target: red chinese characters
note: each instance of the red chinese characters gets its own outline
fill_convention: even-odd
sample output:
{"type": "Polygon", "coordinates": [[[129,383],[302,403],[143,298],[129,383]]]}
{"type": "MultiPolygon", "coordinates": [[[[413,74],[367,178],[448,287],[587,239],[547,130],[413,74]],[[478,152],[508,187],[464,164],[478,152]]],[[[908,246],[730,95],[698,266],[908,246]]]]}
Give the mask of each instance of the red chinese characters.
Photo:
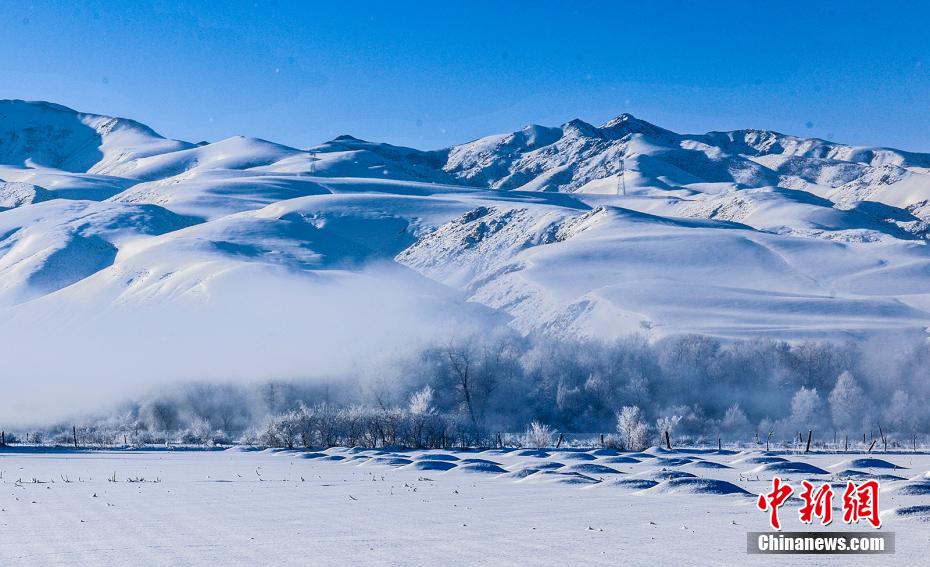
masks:
{"type": "Polygon", "coordinates": [[[833,492],[829,484],[825,483],[814,492],[814,485],[805,480],[801,482],[804,489],[800,494],[803,504],[799,510],[800,522],[809,524],[812,523],[814,516],[820,518],[822,525],[829,525],[832,521],[832,512],[833,492]]]}
{"type": "Polygon", "coordinates": [[[782,506],[790,495],[795,491],[790,485],[781,482],[780,477],[774,477],[772,491],[766,494],[759,495],[757,502],[757,507],[762,511],[770,510],[770,523],[773,529],[780,530],[780,522],[778,516],[778,508],[782,506]]]}
{"type": "MultiPolygon", "coordinates": [[[[842,496],[843,522],[849,524],[857,523],[861,520],[865,520],[875,528],[881,527],[881,520],[879,516],[879,483],[875,480],[867,480],[858,485],[849,480],[842,496]]],[[[803,489],[799,494],[802,504],[798,511],[801,523],[812,524],[815,518],[819,518],[822,525],[829,525],[833,519],[832,513],[834,493],[829,483],[824,483],[817,488],[809,481],[801,481],[803,489]]],[[[781,526],[778,515],[779,509],[795,491],[788,483],[783,483],[779,477],[773,477],[771,492],[758,495],[757,506],[761,511],[770,511],[770,524],[773,529],[780,530],[781,526]]]]}
{"type": "Polygon", "coordinates": [[[875,480],[870,480],[862,483],[857,487],[853,482],[849,481],[843,495],[843,522],[848,523],[857,523],[862,519],[867,520],[873,527],[878,528],[882,525],[879,515],[878,499],[879,483],[875,480]]]}

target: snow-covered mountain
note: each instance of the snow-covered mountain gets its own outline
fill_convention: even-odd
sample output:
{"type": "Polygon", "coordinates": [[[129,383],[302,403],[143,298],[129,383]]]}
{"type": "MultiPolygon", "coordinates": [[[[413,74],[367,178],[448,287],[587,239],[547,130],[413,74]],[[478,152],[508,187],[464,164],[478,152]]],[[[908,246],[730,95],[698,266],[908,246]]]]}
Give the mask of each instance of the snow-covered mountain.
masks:
{"type": "MultiPolygon", "coordinates": [[[[757,130],[681,135],[625,114],[599,127],[575,119],[557,127],[533,126],[437,151],[422,151],[343,136],[306,151],[243,136],[200,145],[168,139],[132,120],[87,114],[45,102],[1,101],[0,106],[0,303],[6,311],[0,333],[42,332],[47,326],[78,329],[89,319],[106,326],[133,321],[135,335],[167,335],[186,347],[204,333],[216,333],[238,346],[259,343],[279,360],[300,356],[319,330],[345,326],[346,338],[378,332],[390,343],[399,327],[416,336],[494,318],[522,332],[612,338],[635,332],[654,337],[697,331],[724,337],[843,338],[886,332],[923,333],[930,325],[930,251],[926,241],[930,216],[930,155],[883,148],[863,148],[757,130]],[[172,319],[181,312],[188,328],[172,329],[172,319]]],[[[290,365],[268,366],[286,375],[290,365]]]]}

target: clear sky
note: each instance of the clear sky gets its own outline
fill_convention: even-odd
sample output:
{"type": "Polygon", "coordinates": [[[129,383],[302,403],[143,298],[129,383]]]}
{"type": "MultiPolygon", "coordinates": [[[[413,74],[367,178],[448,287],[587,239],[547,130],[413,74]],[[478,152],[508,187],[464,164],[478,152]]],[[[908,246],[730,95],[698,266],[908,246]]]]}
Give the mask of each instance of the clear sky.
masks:
{"type": "Polygon", "coordinates": [[[557,125],[576,117],[598,124],[625,111],[682,133],[755,127],[852,143],[930,150],[930,2],[657,2],[366,2],[109,2],[90,0],[57,2],[0,0],[4,23],[0,35],[0,97],[50,100],[86,111],[137,118],[167,136],[200,142],[242,133],[305,148],[342,134],[430,149],[519,128],[528,123],[557,125]]]}

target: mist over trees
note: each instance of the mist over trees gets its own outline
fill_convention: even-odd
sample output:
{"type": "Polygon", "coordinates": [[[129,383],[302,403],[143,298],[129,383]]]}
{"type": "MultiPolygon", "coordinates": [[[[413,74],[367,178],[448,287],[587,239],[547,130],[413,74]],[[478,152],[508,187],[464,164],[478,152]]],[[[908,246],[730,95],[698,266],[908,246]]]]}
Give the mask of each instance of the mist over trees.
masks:
{"type": "MultiPolygon", "coordinates": [[[[880,431],[905,447],[930,431],[930,413],[917,400],[930,399],[930,346],[922,339],[838,344],[812,342],[796,344],[767,340],[725,342],[711,337],[691,335],[672,337],[653,343],[638,335],[612,342],[530,339],[505,332],[462,339],[401,356],[365,375],[318,377],[249,385],[193,384],[128,404],[104,418],[75,422],[79,444],[215,443],[243,442],[269,446],[396,445],[425,447],[459,445],[495,445],[506,441],[535,446],[559,433],[609,434],[610,443],[633,450],[661,442],[666,432],[676,442],[705,443],[792,440],[812,429],[817,441],[873,439],[880,431]]],[[[70,422],[39,431],[19,432],[19,439],[71,444],[75,435],[70,422]]]]}

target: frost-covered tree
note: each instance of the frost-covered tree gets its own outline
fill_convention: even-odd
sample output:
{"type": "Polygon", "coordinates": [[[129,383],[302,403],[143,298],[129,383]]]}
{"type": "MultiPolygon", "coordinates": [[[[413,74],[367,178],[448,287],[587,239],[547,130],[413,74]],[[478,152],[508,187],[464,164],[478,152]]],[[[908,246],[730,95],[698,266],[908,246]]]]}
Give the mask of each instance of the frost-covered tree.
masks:
{"type": "Polygon", "coordinates": [[[522,442],[523,446],[533,448],[542,448],[551,447],[554,433],[550,427],[537,421],[533,421],[528,426],[523,436],[522,442]]]}
{"type": "Polygon", "coordinates": [[[626,449],[636,451],[644,449],[648,446],[648,427],[639,407],[635,406],[625,406],[617,414],[617,430],[626,449]]]}
{"type": "Polygon", "coordinates": [[[848,431],[856,428],[861,425],[865,417],[866,402],[863,390],[850,372],[844,371],[837,379],[836,384],[829,397],[830,411],[833,423],[839,430],[848,431]]]}
{"type": "Polygon", "coordinates": [[[314,409],[302,403],[296,411],[293,416],[296,420],[296,433],[300,439],[301,445],[305,448],[310,448],[313,444],[317,421],[314,409]]]}
{"type": "Polygon", "coordinates": [[[911,434],[918,429],[921,419],[922,412],[920,403],[911,396],[899,389],[894,392],[884,413],[885,419],[892,431],[905,434],[911,434]]]}
{"type": "Polygon", "coordinates": [[[424,445],[424,435],[427,431],[428,427],[434,416],[435,410],[432,406],[433,392],[432,388],[428,385],[413,394],[408,405],[408,411],[411,423],[411,434],[417,447],[424,445]]]}
{"type": "Polygon", "coordinates": [[[413,415],[427,415],[433,413],[432,403],[433,395],[433,389],[428,385],[414,393],[411,397],[408,407],[409,412],[413,415]]]}
{"type": "Polygon", "coordinates": [[[172,431],[176,429],[178,424],[178,412],[176,407],[172,402],[165,400],[148,400],[139,408],[139,415],[140,419],[145,425],[150,432],[157,432],[172,431]]]}
{"type": "Polygon", "coordinates": [[[816,428],[820,422],[823,410],[823,402],[816,388],[807,388],[803,386],[797,390],[792,398],[791,405],[791,412],[789,420],[791,427],[800,431],[806,428],[816,428]]]}
{"type": "Polygon", "coordinates": [[[741,407],[739,403],[735,403],[728,408],[721,423],[721,430],[728,435],[738,439],[749,433],[751,425],[745,412],[741,407]]]}

